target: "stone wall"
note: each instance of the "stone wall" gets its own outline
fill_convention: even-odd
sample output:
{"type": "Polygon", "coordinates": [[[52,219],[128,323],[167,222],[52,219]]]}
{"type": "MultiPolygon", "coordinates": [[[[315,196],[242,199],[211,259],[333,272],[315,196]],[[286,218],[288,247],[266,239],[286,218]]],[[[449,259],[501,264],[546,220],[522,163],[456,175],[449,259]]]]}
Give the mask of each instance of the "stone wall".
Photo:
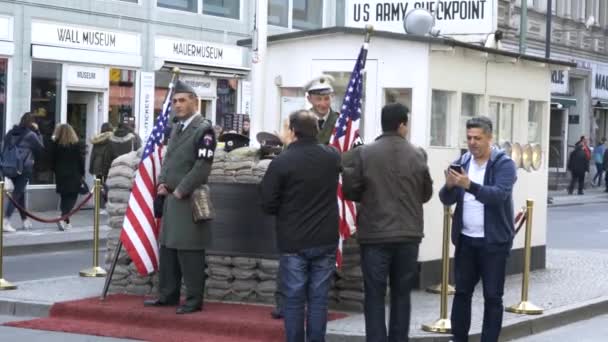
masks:
{"type": "MultiPolygon", "coordinates": [[[[279,261],[271,259],[207,255],[205,268],[207,276],[205,297],[214,300],[248,302],[273,303],[279,261]]],[[[109,191],[106,209],[109,215],[109,224],[112,229],[108,236],[106,266],[109,270],[118,243],[136,169],[141,155],[133,151],[116,159],[113,163],[107,181],[109,191]]],[[[258,150],[251,148],[241,148],[227,153],[217,150],[209,180],[210,183],[259,183],[271,160],[259,160],[258,150]]],[[[336,273],[330,295],[330,305],[335,308],[363,311],[363,286],[360,265],[359,249],[355,239],[351,238],[344,246],[343,268],[336,273]]],[[[143,277],[139,275],[134,265],[123,248],[119,257],[110,287],[110,293],[125,293],[139,295],[155,295],[158,291],[157,275],[143,277]]]]}

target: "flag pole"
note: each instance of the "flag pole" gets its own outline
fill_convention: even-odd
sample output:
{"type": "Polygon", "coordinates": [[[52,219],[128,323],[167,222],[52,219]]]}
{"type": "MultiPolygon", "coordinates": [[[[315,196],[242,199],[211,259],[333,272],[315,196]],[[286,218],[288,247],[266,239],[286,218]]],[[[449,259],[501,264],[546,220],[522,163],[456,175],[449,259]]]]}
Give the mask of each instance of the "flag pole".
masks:
{"type": "MultiPolygon", "coordinates": [[[[123,246],[122,241],[119,236],[118,242],[113,259],[109,272],[106,278],[100,299],[102,301],[106,299],[109,288],[115,269],[117,263],[123,246]]],[[[180,70],[177,66],[172,69],[172,77],[170,82],[168,91],[164,102],[162,103],[165,104],[172,99],[169,99],[172,95],[175,82],[178,77],[180,70]]]]}

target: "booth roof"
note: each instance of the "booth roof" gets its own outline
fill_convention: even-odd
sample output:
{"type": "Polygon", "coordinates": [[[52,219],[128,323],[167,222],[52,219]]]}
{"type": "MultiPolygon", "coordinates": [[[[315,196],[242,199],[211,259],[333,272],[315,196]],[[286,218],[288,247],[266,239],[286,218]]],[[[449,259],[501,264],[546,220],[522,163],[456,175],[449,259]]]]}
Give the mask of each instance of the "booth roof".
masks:
{"type": "MultiPolygon", "coordinates": [[[[505,50],[495,49],[451,39],[426,36],[409,35],[404,33],[398,33],[383,31],[374,31],[372,36],[401,40],[404,40],[427,43],[433,43],[456,47],[460,47],[519,59],[568,67],[576,67],[577,63],[529,55],[523,55],[519,53],[505,50]]],[[[365,29],[340,26],[311,30],[299,31],[268,36],[267,40],[269,43],[295,39],[336,34],[351,34],[364,36],[366,32],[365,29]]],[[[245,39],[237,41],[237,45],[241,46],[250,47],[252,43],[252,39],[245,39]]]]}

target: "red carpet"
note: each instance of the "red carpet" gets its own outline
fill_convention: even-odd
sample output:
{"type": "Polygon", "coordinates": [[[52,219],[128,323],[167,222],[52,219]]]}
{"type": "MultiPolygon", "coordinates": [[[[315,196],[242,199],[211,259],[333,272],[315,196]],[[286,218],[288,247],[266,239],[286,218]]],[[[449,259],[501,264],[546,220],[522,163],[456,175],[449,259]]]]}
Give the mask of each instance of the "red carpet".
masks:
{"type": "MultiPolygon", "coordinates": [[[[6,325],[15,327],[113,337],[163,342],[185,342],[192,341],[215,342],[256,341],[263,342],[284,341],[283,321],[270,319],[271,307],[265,306],[206,302],[202,312],[186,315],[175,315],[175,307],[153,308],[143,307],[143,298],[138,296],[114,295],[103,301],[96,298],[53,304],[48,318],[17,322],[11,322],[6,325]]],[[[347,315],[331,313],[330,320],[342,318],[347,315]]]]}

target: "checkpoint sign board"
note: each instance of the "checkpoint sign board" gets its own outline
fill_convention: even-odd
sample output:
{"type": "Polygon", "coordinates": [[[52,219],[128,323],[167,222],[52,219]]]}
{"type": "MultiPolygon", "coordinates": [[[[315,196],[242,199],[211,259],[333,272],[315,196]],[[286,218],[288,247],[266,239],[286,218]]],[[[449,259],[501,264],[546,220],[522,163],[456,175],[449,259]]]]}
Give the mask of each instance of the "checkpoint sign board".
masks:
{"type": "Polygon", "coordinates": [[[375,30],[404,33],[403,22],[406,15],[413,9],[420,8],[428,10],[436,19],[435,27],[440,30],[440,34],[447,35],[471,35],[488,34],[496,31],[497,21],[497,0],[429,0],[425,1],[401,0],[382,1],[378,0],[347,0],[345,19],[346,26],[362,28],[371,23],[375,30]]]}

